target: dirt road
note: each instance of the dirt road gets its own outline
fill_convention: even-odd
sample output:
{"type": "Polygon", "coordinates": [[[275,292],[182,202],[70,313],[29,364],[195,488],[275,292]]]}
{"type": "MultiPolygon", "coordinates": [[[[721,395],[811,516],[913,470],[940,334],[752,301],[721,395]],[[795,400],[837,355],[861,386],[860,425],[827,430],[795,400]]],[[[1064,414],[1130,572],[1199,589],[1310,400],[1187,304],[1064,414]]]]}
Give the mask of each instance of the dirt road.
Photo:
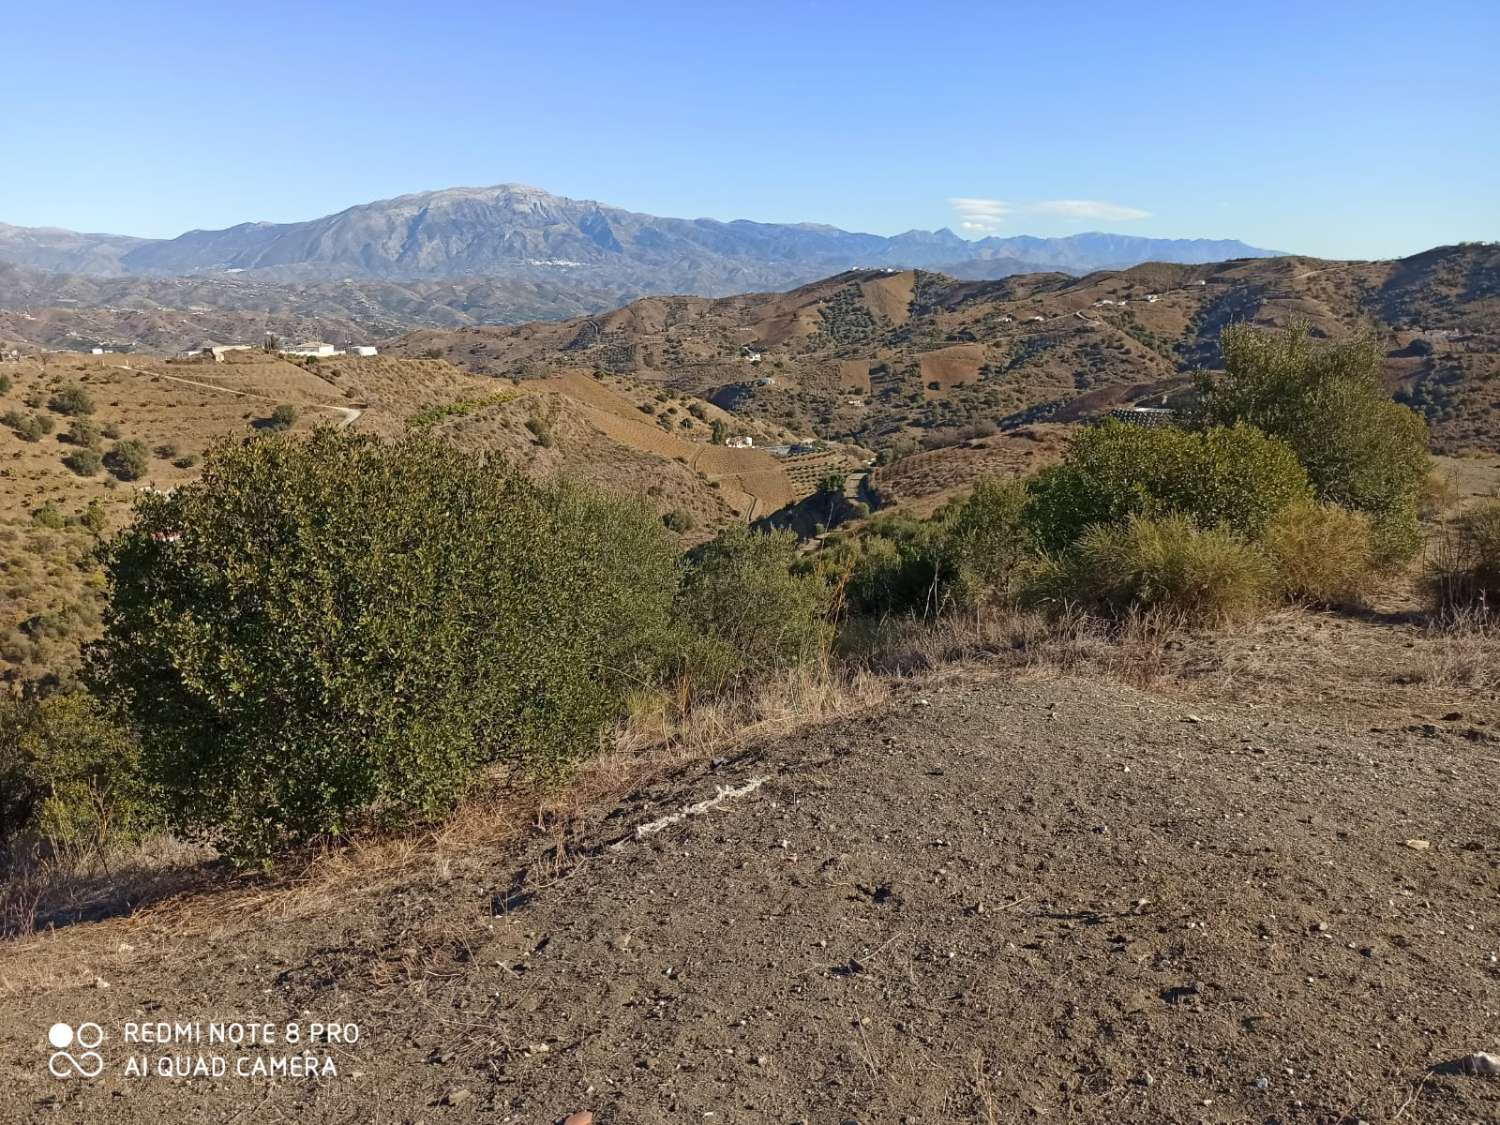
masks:
{"type": "MultiPolygon", "coordinates": [[[[550,1122],[587,1108],[600,1124],[678,1122],[1471,1122],[1500,1120],[1500,1082],[1431,1070],[1468,1051],[1500,1049],[1500,852],[1494,798],[1500,778],[1500,712],[1492,701],[1453,713],[1177,701],[1082,677],[1032,680],[968,673],[902,690],[891,705],[699,768],[523,856],[499,851],[463,855],[437,877],[349,887],[347,897],[310,912],[286,902],[212,914],[212,902],[186,900],[132,919],[78,926],[22,944],[0,968],[0,1120],[550,1122]],[[126,1078],[125,1022],[215,1020],[358,1024],[357,1044],[319,1046],[339,1073],[312,1080],[126,1078]],[[89,1019],[110,1034],[99,1079],[49,1077],[47,1028],[89,1019]],[[746,791],[644,837],[637,828],[724,790],[746,791]]],[[[223,1052],[196,1045],[133,1049],[139,1055],[223,1052]]]]}

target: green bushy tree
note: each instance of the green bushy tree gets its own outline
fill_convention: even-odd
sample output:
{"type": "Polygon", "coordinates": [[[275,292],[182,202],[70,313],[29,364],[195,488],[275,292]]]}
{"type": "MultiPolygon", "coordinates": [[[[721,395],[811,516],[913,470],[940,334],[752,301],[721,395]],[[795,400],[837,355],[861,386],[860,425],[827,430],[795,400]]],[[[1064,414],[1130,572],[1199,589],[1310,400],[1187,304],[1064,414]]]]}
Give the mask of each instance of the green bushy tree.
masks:
{"type": "Polygon", "coordinates": [[[716,690],[743,674],[786,668],[814,658],[824,651],[831,635],[827,621],[830,597],[827,585],[816,575],[804,572],[798,563],[796,538],[789,532],[758,533],[737,525],[695,549],[684,561],[681,583],[676,600],[676,614],[684,634],[685,670],[703,689],[716,690]]]}
{"type": "Polygon", "coordinates": [[[936,616],[949,610],[971,607],[992,594],[1008,594],[1033,552],[1032,537],[1022,518],[1027,498],[1021,483],[981,477],[970,496],[947,506],[928,521],[897,513],[878,516],[856,537],[838,545],[849,573],[848,594],[856,610],[877,617],[896,615],[936,616]]]}
{"type": "Polygon", "coordinates": [[[1380,349],[1367,337],[1339,343],[1315,343],[1306,327],[1274,333],[1238,324],[1225,330],[1220,340],[1225,372],[1204,374],[1199,381],[1200,402],[1194,416],[1201,426],[1220,426],[1247,423],[1288,443],[1302,463],[1319,499],[1371,514],[1382,554],[1393,563],[1410,557],[1421,547],[1417,505],[1429,467],[1427,423],[1416,413],[1392,400],[1383,380],[1380,349]]]}
{"type": "Polygon", "coordinates": [[[394,443],[325,428],[306,440],[279,434],[218,447],[207,457],[202,478],[173,492],[142,497],[135,522],[111,546],[106,565],[111,594],[103,638],[90,654],[92,680],[142,731],[142,763],[178,830],[216,837],[235,856],[262,857],[282,843],[349,830],[372,819],[395,824],[430,818],[449,808],[486,762],[545,775],[594,750],[627,690],[660,667],[675,582],[673,551],[657,520],[643,509],[573,487],[537,485],[482,458],[418,436],[394,443]]]}
{"type": "Polygon", "coordinates": [[[155,821],[154,809],[138,767],[138,751],[135,742],[86,694],[77,693],[38,699],[0,698],[0,851],[12,856],[36,846],[52,854],[101,853],[112,844],[131,840],[155,821]]]}
{"type": "Polygon", "coordinates": [[[1043,470],[1030,483],[1026,520],[1043,550],[1066,551],[1091,526],[1121,524],[1134,514],[1152,518],[1180,512],[1204,528],[1223,528],[1250,539],[1259,535],[1275,512],[1310,495],[1308,477],[1290,446],[1246,424],[1195,431],[1137,427],[1110,420],[1079,433],[1063,462],[1043,470]]]}
{"type": "Polygon", "coordinates": [[[272,412],[265,424],[265,428],[275,431],[282,431],[290,429],[295,423],[298,417],[298,411],[296,407],[290,404],[279,404],[272,412]]]}
{"type": "Polygon", "coordinates": [[[62,460],[65,466],[79,476],[88,477],[96,475],[100,471],[103,462],[101,454],[95,449],[85,447],[76,449],[64,456],[62,460]]]}

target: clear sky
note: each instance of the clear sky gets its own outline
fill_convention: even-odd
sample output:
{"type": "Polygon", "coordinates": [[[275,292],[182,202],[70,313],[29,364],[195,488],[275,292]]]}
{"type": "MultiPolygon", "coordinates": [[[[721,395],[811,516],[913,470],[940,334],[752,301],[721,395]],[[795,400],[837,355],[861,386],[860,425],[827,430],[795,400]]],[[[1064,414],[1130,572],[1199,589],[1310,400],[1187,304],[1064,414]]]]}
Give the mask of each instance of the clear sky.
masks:
{"type": "Polygon", "coordinates": [[[1105,230],[1173,237],[1236,237],[1264,247],[1336,257],[1393,256],[1456,240],[1500,237],[1500,0],[1203,2],[1015,3],[752,3],[395,2],[75,0],[11,5],[0,82],[0,222],[157,236],[248,221],[309,219],[356,203],[428,188],[518,182],[661,215],[819,222],[885,234],[949,226],[967,236],[1105,230]]]}

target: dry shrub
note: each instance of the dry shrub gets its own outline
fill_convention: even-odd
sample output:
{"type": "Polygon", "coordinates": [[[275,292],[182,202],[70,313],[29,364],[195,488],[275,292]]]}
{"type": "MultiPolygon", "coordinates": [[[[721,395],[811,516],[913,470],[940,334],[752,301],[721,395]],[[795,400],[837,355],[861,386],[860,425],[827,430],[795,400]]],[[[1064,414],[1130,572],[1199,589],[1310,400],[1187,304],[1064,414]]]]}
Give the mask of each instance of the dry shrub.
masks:
{"type": "Polygon", "coordinates": [[[739,689],[705,698],[684,688],[644,691],[632,698],[627,718],[619,725],[614,746],[615,756],[667,752],[676,760],[700,757],[760,736],[815,722],[849,710],[872,705],[887,697],[889,686],[867,669],[818,660],[762,675],[739,689]]]}
{"type": "Polygon", "coordinates": [[[1455,473],[1434,468],[1424,477],[1418,496],[1418,515],[1425,520],[1433,520],[1439,518],[1458,505],[1460,494],[1455,473]]]}
{"type": "Polygon", "coordinates": [[[890,618],[845,639],[850,659],[885,677],[913,676],[982,659],[1027,675],[1047,677],[1080,671],[1103,674],[1138,687],[1153,686],[1175,673],[1181,637],[1190,625],[1179,615],[1162,610],[1128,611],[1114,618],[1099,617],[1074,604],[1064,604],[1049,613],[997,604],[933,620],[890,618]]]}
{"type": "Polygon", "coordinates": [[[1310,604],[1336,607],[1361,605],[1372,581],[1376,563],[1373,522],[1369,515],[1328,503],[1305,502],[1288,506],[1268,523],[1262,545],[1278,571],[1282,589],[1289,598],[1310,604]]]}
{"type": "Polygon", "coordinates": [[[185,843],[166,833],[156,833],[110,853],[97,852],[26,856],[7,867],[4,882],[0,884],[0,937],[20,937],[51,927],[128,912],[142,904],[163,899],[202,879],[204,864],[214,856],[210,848],[185,843]]]}
{"type": "Polygon", "coordinates": [[[1405,671],[1406,679],[1434,687],[1458,688],[1468,691],[1492,691],[1500,687],[1500,631],[1493,616],[1472,608],[1459,607],[1451,610],[1429,626],[1427,633],[1413,654],[1412,662],[1405,671]]]}
{"type": "Polygon", "coordinates": [[[1131,612],[1159,612],[1192,624],[1224,624],[1252,619],[1266,608],[1276,587],[1276,571],[1263,553],[1226,531],[1199,528],[1187,516],[1173,514],[1155,520],[1133,515],[1123,526],[1098,525],[1086,530],[1072,551],[1041,568],[1028,591],[1029,600],[1052,605],[1074,604],[1118,617],[1131,612]]]}
{"type": "Polygon", "coordinates": [[[1445,527],[1438,539],[1428,564],[1428,584],[1438,611],[1449,615],[1471,610],[1481,615],[1493,615],[1500,611],[1500,501],[1487,501],[1476,506],[1445,527]]]}

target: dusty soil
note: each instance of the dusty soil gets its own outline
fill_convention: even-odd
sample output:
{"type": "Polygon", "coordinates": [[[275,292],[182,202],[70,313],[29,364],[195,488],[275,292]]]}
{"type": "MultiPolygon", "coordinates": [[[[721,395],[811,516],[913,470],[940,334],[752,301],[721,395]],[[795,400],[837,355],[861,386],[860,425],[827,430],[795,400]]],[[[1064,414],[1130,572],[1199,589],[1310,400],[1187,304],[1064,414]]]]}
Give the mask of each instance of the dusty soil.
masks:
{"type": "MultiPolygon", "coordinates": [[[[972,670],[909,682],[884,706],[692,768],[524,846],[478,848],[408,872],[344,880],[336,899],[211,889],[126,918],[69,927],[0,949],[0,1120],[552,1122],[585,1108],[602,1124],[621,1122],[1474,1122],[1500,1120],[1500,1081],[1442,1072],[1440,1064],[1475,1050],[1500,1050],[1500,850],[1493,797],[1500,777],[1500,708],[1494,690],[1394,684],[1386,694],[1234,691],[1148,693],[1094,677],[972,670]],[[124,1022],[216,1020],[358,1023],[357,1044],[318,1046],[339,1074],[304,1080],[125,1078],[124,1022]],[[87,1020],[105,1028],[105,1074],[92,1081],[48,1075],[48,1026],[87,1020]],[[727,788],[740,794],[646,836],[640,828],[727,788]]],[[[135,1047],[154,1056],[222,1052],[223,1046],[135,1047]]]]}

